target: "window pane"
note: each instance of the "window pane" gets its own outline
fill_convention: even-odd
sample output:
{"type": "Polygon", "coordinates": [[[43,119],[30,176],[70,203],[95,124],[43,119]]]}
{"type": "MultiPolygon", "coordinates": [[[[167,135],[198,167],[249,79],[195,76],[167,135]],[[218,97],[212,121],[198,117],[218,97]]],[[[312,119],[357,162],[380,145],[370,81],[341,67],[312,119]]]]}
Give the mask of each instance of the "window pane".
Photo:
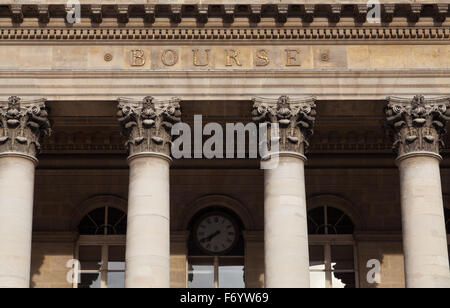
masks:
{"type": "Polygon", "coordinates": [[[92,235],[96,234],[97,229],[97,225],[87,216],[81,220],[81,221],[78,226],[78,230],[81,235],[92,235]]]}
{"type": "Polygon", "coordinates": [[[103,207],[101,208],[99,208],[92,211],[88,214],[90,218],[94,221],[99,228],[96,230],[96,234],[104,234],[105,228],[105,208],[103,207]]]}
{"type": "Polygon", "coordinates": [[[353,234],[354,228],[353,222],[351,220],[345,213],[338,209],[333,207],[328,206],[327,208],[328,222],[328,228],[329,234],[353,234]]]}
{"type": "Polygon", "coordinates": [[[325,222],[324,217],[324,209],[323,207],[319,207],[309,211],[308,214],[308,233],[311,234],[324,234],[325,232],[325,227],[324,229],[325,222]]]}
{"type": "Polygon", "coordinates": [[[322,246],[309,246],[309,252],[310,266],[310,270],[325,270],[324,253],[324,247],[322,246]]]}
{"type": "Polygon", "coordinates": [[[214,288],[214,265],[189,265],[189,273],[188,288],[214,288]]]}
{"type": "Polygon", "coordinates": [[[108,272],[107,275],[107,284],[108,288],[125,288],[125,272],[108,272]]]}
{"type": "Polygon", "coordinates": [[[333,272],[332,275],[332,287],[335,288],[355,288],[355,273],[353,272],[341,273],[337,272],[333,272]]]}
{"type": "Polygon", "coordinates": [[[244,273],[244,266],[242,265],[237,265],[235,266],[220,266],[219,269],[219,287],[222,288],[245,288],[244,273]]]}
{"type": "Polygon", "coordinates": [[[353,246],[336,245],[332,245],[334,246],[331,246],[331,254],[332,270],[354,270],[354,253],[353,246]]]}
{"type": "Polygon", "coordinates": [[[101,277],[100,273],[82,273],[80,279],[80,283],[78,284],[78,288],[100,288],[101,277]]]}
{"type": "Polygon", "coordinates": [[[127,221],[126,214],[122,211],[115,208],[109,207],[108,210],[108,224],[111,228],[108,228],[108,234],[126,234],[126,223],[127,221]]]}
{"type": "Polygon", "coordinates": [[[108,270],[125,270],[125,246],[109,246],[108,263],[108,270]]]}
{"type": "Polygon", "coordinates": [[[79,249],[79,257],[81,268],[81,270],[100,270],[101,264],[101,246],[80,246],[79,249]]]}
{"type": "Polygon", "coordinates": [[[326,276],[325,272],[310,272],[310,287],[313,288],[325,288],[326,286],[326,276]]]}

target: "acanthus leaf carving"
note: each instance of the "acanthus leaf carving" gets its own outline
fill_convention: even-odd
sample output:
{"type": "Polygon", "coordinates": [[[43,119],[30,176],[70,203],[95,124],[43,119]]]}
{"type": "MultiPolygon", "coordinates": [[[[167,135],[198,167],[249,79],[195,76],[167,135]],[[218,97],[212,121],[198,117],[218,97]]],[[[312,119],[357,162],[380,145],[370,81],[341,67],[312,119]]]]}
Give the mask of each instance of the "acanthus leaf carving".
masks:
{"type": "Polygon", "coordinates": [[[313,130],[316,114],[315,98],[311,97],[302,99],[292,99],[287,96],[280,96],[277,100],[260,98],[254,98],[253,103],[252,120],[257,123],[265,123],[272,124],[277,123],[279,127],[279,136],[271,136],[271,130],[268,125],[268,138],[278,138],[280,152],[295,152],[303,155],[309,145],[308,138],[313,134],[313,130]]]}
{"type": "Polygon", "coordinates": [[[30,101],[22,101],[18,96],[11,96],[7,101],[0,102],[0,127],[1,131],[0,140],[0,153],[12,152],[21,153],[35,158],[40,151],[42,138],[51,134],[51,126],[48,117],[48,113],[45,104],[45,99],[30,101]]]}
{"type": "Polygon", "coordinates": [[[126,145],[131,156],[141,153],[160,153],[170,157],[170,147],[172,139],[171,132],[172,126],[181,121],[180,100],[176,98],[166,101],[157,101],[152,97],[148,96],[141,101],[131,100],[133,99],[120,98],[119,101],[117,116],[121,127],[121,133],[128,138],[126,145]]]}
{"type": "Polygon", "coordinates": [[[450,117],[450,97],[426,98],[422,95],[418,95],[411,99],[407,99],[394,97],[387,97],[388,103],[385,109],[386,117],[386,122],[391,136],[393,140],[393,149],[400,157],[406,154],[417,152],[430,152],[438,154],[443,145],[443,137],[446,133],[445,126],[450,117]]]}

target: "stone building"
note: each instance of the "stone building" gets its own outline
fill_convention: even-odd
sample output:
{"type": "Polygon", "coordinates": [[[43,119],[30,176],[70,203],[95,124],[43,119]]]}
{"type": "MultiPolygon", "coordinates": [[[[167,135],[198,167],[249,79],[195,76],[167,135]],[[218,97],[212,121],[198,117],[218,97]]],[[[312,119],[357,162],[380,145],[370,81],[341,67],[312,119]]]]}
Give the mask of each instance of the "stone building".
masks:
{"type": "MultiPolygon", "coordinates": [[[[450,116],[450,27],[448,0],[391,0],[367,1],[321,0],[240,1],[222,0],[135,0],[129,1],[1,0],[0,7],[0,287],[338,287],[449,287],[450,174],[449,139],[444,127],[450,116]],[[231,156],[211,156],[203,151],[212,132],[231,123],[279,124],[269,131],[278,141],[278,151],[272,151],[266,156],[250,157],[251,133],[243,150],[231,145],[231,156]],[[193,144],[183,144],[183,150],[192,150],[192,157],[174,158],[172,128],[183,122],[191,127],[193,144]],[[279,162],[274,168],[260,168],[270,158],[279,162]]],[[[229,145],[229,139],[214,143],[214,151],[229,145]]]]}

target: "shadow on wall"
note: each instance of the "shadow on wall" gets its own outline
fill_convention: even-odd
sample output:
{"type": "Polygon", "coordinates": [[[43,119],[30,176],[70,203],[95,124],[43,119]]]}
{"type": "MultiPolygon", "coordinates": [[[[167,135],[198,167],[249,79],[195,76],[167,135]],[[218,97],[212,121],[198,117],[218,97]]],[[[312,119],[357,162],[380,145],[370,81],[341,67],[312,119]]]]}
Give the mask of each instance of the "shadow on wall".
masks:
{"type": "Polygon", "coordinates": [[[405,288],[404,273],[404,262],[402,248],[402,241],[382,241],[359,241],[358,243],[360,278],[360,288],[405,288]],[[374,277],[373,274],[375,270],[374,266],[367,267],[369,260],[375,260],[379,261],[380,267],[380,279],[379,283],[373,282],[369,279],[374,277]]]}
{"type": "Polygon", "coordinates": [[[70,240],[63,242],[44,242],[34,241],[32,245],[32,251],[30,279],[30,288],[71,288],[72,284],[67,281],[67,275],[72,268],[67,267],[67,263],[73,258],[74,244],[73,239],[72,242],[70,240]]]}

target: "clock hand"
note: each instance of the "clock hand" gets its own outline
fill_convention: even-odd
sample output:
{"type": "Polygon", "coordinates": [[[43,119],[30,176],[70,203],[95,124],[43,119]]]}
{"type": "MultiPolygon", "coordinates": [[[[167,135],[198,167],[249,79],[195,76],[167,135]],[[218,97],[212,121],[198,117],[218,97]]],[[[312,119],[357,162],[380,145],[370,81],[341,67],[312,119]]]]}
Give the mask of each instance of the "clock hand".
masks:
{"type": "Polygon", "coordinates": [[[214,233],[209,239],[210,242],[214,237],[215,237],[219,235],[220,235],[221,231],[219,229],[216,233],[215,231],[215,235],[214,233]]]}
{"type": "Polygon", "coordinates": [[[218,235],[220,234],[220,230],[219,230],[214,233],[200,240],[200,243],[208,242],[212,240],[212,238],[213,238],[218,235]]]}

